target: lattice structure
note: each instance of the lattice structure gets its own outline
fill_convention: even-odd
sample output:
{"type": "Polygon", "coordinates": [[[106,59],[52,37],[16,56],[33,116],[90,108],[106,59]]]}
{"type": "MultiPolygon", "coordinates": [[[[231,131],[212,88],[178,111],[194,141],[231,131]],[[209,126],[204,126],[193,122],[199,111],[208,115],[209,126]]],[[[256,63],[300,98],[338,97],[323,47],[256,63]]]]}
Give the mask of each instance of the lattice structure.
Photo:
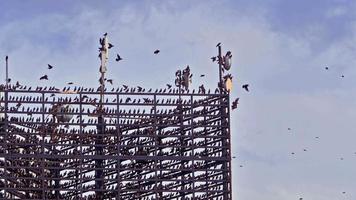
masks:
{"type": "Polygon", "coordinates": [[[144,89],[122,88],[104,92],[104,102],[99,102],[100,90],[77,88],[59,90],[54,87],[34,88],[23,86],[11,86],[1,88],[0,137],[0,198],[5,199],[135,199],[141,200],[166,199],[222,199],[231,200],[231,159],[229,94],[225,92],[211,94],[210,92],[190,93],[177,89],[149,91],[144,89]]]}

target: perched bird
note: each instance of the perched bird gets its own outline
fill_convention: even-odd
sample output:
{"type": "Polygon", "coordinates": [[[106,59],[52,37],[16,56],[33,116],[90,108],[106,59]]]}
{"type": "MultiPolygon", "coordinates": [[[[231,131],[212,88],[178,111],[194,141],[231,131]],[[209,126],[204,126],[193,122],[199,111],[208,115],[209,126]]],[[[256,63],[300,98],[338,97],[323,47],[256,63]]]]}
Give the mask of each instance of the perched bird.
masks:
{"type": "Polygon", "coordinates": [[[239,98],[236,98],[232,103],[232,110],[236,109],[237,107],[237,103],[238,105],[239,98]]]}
{"type": "Polygon", "coordinates": [[[122,57],[121,58],[119,54],[117,54],[117,56],[115,60],[118,62],[121,60],[123,60],[122,57]]]}
{"type": "Polygon", "coordinates": [[[112,85],[113,85],[113,79],[106,79],[106,81],[112,85]]]}
{"type": "Polygon", "coordinates": [[[173,86],[169,84],[166,84],[166,85],[168,88],[169,89],[173,86]]]}
{"type": "Polygon", "coordinates": [[[221,45],[221,42],[220,42],[215,46],[218,47],[221,45]]]}
{"type": "Polygon", "coordinates": [[[48,80],[48,76],[47,75],[43,75],[45,76],[40,77],[40,80],[48,80]]]}
{"type": "Polygon", "coordinates": [[[204,77],[205,75],[206,74],[201,74],[200,77],[204,77]]]}
{"type": "Polygon", "coordinates": [[[154,51],[154,54],[157,54],[161,51],[157,49],[157,50],[154,51]]]}
{"type": "Polygon", "coordinates": [[[140,92],[144,89],[142,87],[138,86],[137,85],[138,92],[140,92]]]}
{"type": "Polygon", "coordinates": [[[48,69],[52,69],[54,67],[52,65],[48,64],[48,69]]]}
{"type": "Polygon", "coordinates": [[[249,84],[245,84],[241,86],[243,87],[242,88],[246,90],[248,92],[249,92],[249,88],[248,90],[249,84]]]}
{"type": "Polygon", "coordinates": [[[213,57],[211,57],[212,62],[215,62],[217,59],[217,57],[215,56],[213,57]]]}
{"type": "Polygon", "coordinates": [[[18,80],[16,83],[16,87],[20,87],[21,85],[18,80]]]}

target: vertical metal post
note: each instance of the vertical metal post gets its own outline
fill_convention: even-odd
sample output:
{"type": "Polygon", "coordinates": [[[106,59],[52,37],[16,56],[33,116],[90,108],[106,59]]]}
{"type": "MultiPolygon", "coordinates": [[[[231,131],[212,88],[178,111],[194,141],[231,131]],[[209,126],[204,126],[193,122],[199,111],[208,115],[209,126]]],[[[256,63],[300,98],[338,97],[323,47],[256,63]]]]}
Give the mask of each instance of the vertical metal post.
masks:
{"type": "Polygon", "coordinates": [[[8,74],[8,57],[7,55],[5,59],[6,61],[6,88],[8,88],[9,79],[8,74]]]}
{"type": "MultiPolygon", "coordinates": [[[[101,135],[105,134],[105,121],[103,115],[103,105],[104,97],[105,81],[106,63],[108,52],[108,44],[107,37],[105,34],[104,36],[101,49],[101,64],[100,71],[101,75],[100,80],[100,95],[99,108],[97,109],[98,113],[97,135],[96,141],[95,144],[95,151],[96,155],[103,155],[103,136],[101,135]]],[[[103,199],[104,182],[103,181],[103,159],[101,158],[95,160],[95,180],[96,198],[99,199],[103,199]]]]}
{"type": "Polygon", "coordinates": [[[221,95],[223,91],[222,88],[222,62],[223,62],[221,50],[221,46],[219,44],[218,49],[218,56],[219,72],[219,82],[218,86],[220,89],[220,93],[221,95]]]}
{"type": "MultiPolygon", "coordinates": [[[[224,126],[226,126],[227,123],[225,117],[226,119],[226,108],[225,104],[230,102],[229,101],[225,102],[224,98],[225,98],[223,84],[222,70],[223,60],[221,47],[219,44],[218,49],[218,54],[219,74],[219,84],[218,84],[220,91],[220,109],[221,123],[222,129],[221,127],[222,135],[225,137],[222,139],[223,151],[223,157],[226,158],[228,157],[227,147],[229,138],[225,138],[226,136],[229,137],[231,136],[224,126]]],[[[228,174],[227,170],[228,166],[227,161],[224,161],[222,166],[224,171],[223,174],[223,199],[229,200],[231,198],[228,192],[230,189],[229,190],[230,182],[230,177],[228,174]]],[[[227,106],[229,109],[229,104],[227,106]]]]}

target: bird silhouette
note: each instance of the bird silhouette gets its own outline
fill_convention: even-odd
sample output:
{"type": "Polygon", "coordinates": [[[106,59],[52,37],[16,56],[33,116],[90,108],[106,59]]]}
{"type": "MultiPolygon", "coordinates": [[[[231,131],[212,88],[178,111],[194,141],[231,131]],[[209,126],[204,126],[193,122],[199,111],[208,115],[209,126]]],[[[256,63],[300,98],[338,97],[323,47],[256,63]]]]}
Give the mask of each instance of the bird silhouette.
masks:
{"type": "Polygon", "coordinates": [[[161,51],[157,49],[157,50],[154,51],[154,54],[157,54],[161,51]]]}
{"type": "Polygon", "coordinates": [[[215,46],[218,47],[221,45],[221,42],[220,42],[215,46]]]}
{"type": "Polygon", "coordinates": [[[205,74],[201,74],[200,77],[205,77],[205,74]]]}
{"type": "Polygon", "coordinates": [[[211,57],[212,62],[215,62],[217,59],[217,57],[215,56],[213,57],[211,57]]]}
{"type": "Polygon", "coordinates": [[[69,85],[73,85],[75,83],[71,82],[66,83],[69,85]]]}
{"type": "Polygon", "coordinates": [[[173,85],[167,84],[166,85],[169,90],[172,86],[173,85]]]}
{"type": "Polygon", "coordinates": [[[249,88],[248,90],[249,84],[245,84],[241,86],[243,87],[242,88],[246,90],[248,92],[249,92],[249,88]]]}
{"type": "Polygon", "coordinates": [[[118,62],[121,60],[124,60],[122,58],[118,53],[117,56],[115,60],[118,62]]]}
{"type": "Polygon", "coordinates": [[[108,43],[108,49],[112,49],[111,48],[115,46],[110,43],[108,43]]]}
{"type": "Polygon", "coordinates": [[[112,85],[113,85],[113,79],[106,79],[106,81],[112,85]]]}
{"type": "Polygon", "coordinates": [[[45,76],[40,77],[40,80],[48,80],[48,76],[47,75],[43,75],[45,76]]]}
{"type": "Polygon", "coordinates": [[[232,103],[232,110],[236,109],[237,107],[237,103],[238,105],[239,98],[236,98],[232,103]]]}
{"type": "Polygon", "coordinates": [[[54,67],[52,65],[48,64],[48,69],[52,69],[54,67]]]}
{"type": "Polygon", "coordinates": [[[344,75],[341,75],[342,78],[344,78],[344,75]]]}
{"type": "Polygon", "coordinates": [[[326,67],[325,66],[325,70],[328,70],[330,68],[326,67]]]}

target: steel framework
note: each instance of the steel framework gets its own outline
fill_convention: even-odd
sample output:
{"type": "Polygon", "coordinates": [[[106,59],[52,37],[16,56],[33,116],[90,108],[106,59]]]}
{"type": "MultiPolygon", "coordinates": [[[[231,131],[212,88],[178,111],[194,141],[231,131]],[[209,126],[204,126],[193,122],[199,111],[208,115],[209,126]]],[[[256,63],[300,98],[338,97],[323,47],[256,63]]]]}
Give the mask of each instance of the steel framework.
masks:
{"type": "Polygon", "coordinates": [[[231,200],[231,157],[229,93],[218,90],[213,93],[202,91],[198,93],[184,91],[180,89],[159,89],[155,91],[133,88],[121,88],[105,91],[101,103],[101,89],[77,87],[60,89],[53,87],[41,87],[10,86],[1,86],[0,157],[0,199],[136,199],[140,200],[197,199],[231,200]]]}

